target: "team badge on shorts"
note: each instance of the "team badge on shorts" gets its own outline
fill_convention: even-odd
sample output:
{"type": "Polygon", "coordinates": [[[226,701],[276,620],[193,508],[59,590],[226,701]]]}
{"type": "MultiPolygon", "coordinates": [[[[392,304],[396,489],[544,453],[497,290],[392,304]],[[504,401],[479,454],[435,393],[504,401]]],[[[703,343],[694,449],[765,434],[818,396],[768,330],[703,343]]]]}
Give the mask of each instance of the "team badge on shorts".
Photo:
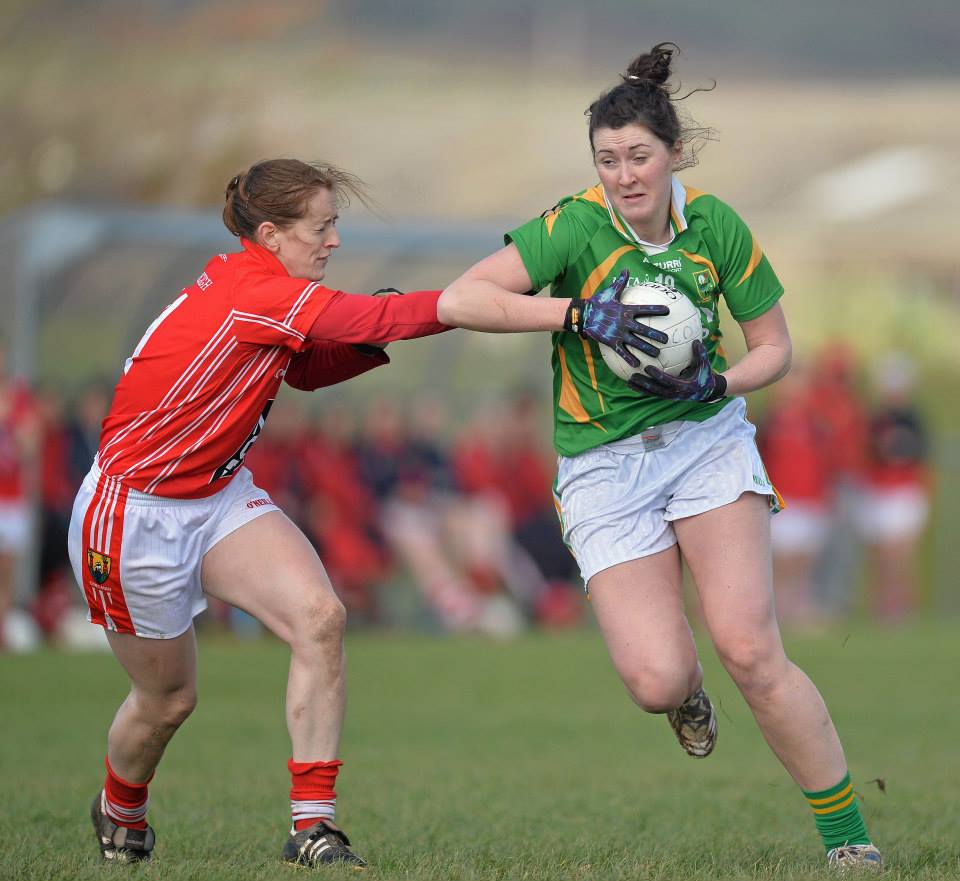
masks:
{"type": "Polygon", "coordinates": [[[92,548],[88,548],[87,553],[87,563],[89,572],[97,584],[102,584],[106,582],[110,574],[111,568],[111,559],[109,556],[95,552],[92,548]]]}

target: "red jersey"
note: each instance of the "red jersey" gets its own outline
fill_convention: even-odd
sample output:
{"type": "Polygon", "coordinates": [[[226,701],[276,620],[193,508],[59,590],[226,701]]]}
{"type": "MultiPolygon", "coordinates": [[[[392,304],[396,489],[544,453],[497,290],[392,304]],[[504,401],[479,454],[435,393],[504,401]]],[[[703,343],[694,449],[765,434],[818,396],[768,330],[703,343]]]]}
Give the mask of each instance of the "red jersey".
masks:
{"type": "Polygon", "coordinates": [[[237,470],[262,429],[273,400],[283,380],[298,388],[312,389],[342,381],[390,360],[383,352],[361,353],[352,344],[377,343],[432,334],[447,329],[436,321],[437,291],[378,298],[348,295],[306,280],[290,277],[278,259],[259,245],[242,239],[243,252],[214,256],[198,279],[159,315],[144,335],[126,364],[103,428],[97,462],[104,473],[139,491],[175,498],[200,498],[221,490],[237,470]]]}
{"type": "Polygon", "coordinates": [[[31,437],[35,414],[33,399],[26,386],[10,380],[4,388],[0,388],[0,501],[20,501],[24,496],[24,466],[27,449],[31,437]]]}
{"type": "Polygon", "coordinates": [[[771,408],[762,424],[758,437],[759,446],[765,467],[772,483],[787,501],[801,501],[811,503],[825,503],[830,493],[828,447],[829,438],[818,421],[818,412],[811,400],[807,398],[771,408]]]}

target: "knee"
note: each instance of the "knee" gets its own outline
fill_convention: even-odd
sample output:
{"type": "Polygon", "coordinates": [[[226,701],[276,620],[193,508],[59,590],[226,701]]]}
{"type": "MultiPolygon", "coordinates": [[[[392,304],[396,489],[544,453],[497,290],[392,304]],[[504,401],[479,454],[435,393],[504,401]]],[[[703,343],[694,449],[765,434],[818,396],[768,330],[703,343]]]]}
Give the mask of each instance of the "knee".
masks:
{"type": "Polygon", "coordinates": [[[716,648],[724,666],[742,693],[747,697],[761,697],[775,689],[782,679],[789,665],[788,661],[781,647],[768,645],[762,642],[746,639],[737,639],[716,648]]]}
{"type": "Polygon", "coordinates": [[[346,611],[344,605],[334,596],[318,599],[310,603],[298,617],[291,646],[300,652],[319,652],[324,654],[337,653],[341,650],[346,621],[346,611]]]}
{"type": "Polygon", "coordinates": [[[155,728],[162,733],[172,734],[183,724],[197,706],[197,693],[195,687],[189,686],[169,691],[162,694],[139,699],[141,706],[146,705],[147,712],[155,728]]]}
{"type": "Polygon", "coordinates": [[[632,699],[640,708],[649,713],[664,713],[677,708],[696,689],[696,684],[691,684],[694,677],[686,672],[637,668],[629,671],[620,671],[621,678],[632,699]]]}
{"type": "Polygon", "coordinates": [[[196,690],[191,688],[179,691],[168,700],[166,711],[166,721],[172,728],[177,728],[191,715],[197,704],[197,697],[196,690]]]}

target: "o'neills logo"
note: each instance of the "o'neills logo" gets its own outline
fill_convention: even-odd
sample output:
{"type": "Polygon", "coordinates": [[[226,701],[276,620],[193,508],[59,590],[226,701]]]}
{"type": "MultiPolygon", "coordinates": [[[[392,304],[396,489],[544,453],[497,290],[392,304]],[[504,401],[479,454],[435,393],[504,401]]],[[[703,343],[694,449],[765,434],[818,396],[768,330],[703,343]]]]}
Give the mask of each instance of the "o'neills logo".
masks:
{"type": "Polygon", "coordinates": [[[266,498],[259,498],[248,501],[246,506],[249,508],[255,508],[270,505],[271,503],[270,499],[266,498]]]}
{"type": "Polygon", "coordinates": [[[109,576],[111,569],[111,557],[97,552],[91,548],[87,550],[87,563],[89,572],[97,584],[101,584],[105,583],[109,576]]]}

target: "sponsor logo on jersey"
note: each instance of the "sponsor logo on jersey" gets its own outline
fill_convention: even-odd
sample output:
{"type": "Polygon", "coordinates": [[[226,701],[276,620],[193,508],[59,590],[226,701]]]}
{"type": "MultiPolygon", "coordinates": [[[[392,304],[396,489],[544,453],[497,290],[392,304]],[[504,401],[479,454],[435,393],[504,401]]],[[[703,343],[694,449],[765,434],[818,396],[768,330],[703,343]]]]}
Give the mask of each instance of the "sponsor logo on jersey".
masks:
{"type": "Polygon", "coordinates": [[[669,259],[661,263],[653,263],[659,268],[665,271],[678,272],[682,270],[682,260],[678,258],[674,259],[669,259]]]}
{"type": "Polygon", "coordinates": [[[197,285],[201,291],[206,291],[211,285],[212,287],[213,282],[209,275],[205,272],[198,277],[197,281],[197,285]]]}
{"type": "Polygon", "coordinates": [[[88,569],[94,581],[98,584],[102,584],[106,582],[111,572],[111,558],[108,556],[95,551],[91,548],[87,549],[87,561],[88,569]]]}
{"type": "Polygon", "coordinates": [[[211,484],[220,479],[231,476],[242,466],[245,456],[257,439],[262,431],[274,399],[270,399],[266,403],[255,427],[235,453],[215,471],[209,482],[211,484]]]}

